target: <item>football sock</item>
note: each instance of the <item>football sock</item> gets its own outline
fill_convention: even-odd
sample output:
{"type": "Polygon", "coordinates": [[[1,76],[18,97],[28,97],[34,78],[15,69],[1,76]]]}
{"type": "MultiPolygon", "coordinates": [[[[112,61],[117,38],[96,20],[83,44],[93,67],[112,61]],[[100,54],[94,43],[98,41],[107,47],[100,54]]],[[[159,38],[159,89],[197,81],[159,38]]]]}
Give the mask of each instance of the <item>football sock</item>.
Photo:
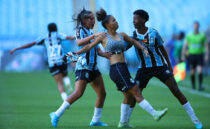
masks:
{"type": "Polygon", "coordinates": [[[201,88],[202,87],[203,75],[201,72],[198,76],[199,76],[199,87],[201,88]]]}
{"type": "Polygon", "coordinates": [[[102,109],[104,108],[96,108],[95,106],[94,110],[94,114],[92,120],[92,122],[99,122],[101,117],[102,109]]]}
{"type": "Polygon", "coordinates": [[[195,75],[191,75],[191,78],[192,88],[195,89],[195,75]]]}
{"type": "Polygon", "coordinates": [[[194,111],[189,102],[188,102],[182,106],[184,107],[184,108],[190,117],[192,121],[192,122],[196,124],[196,122],[200,122],[199,121],[194,112],[194,111]]]}
{"type": "Polygon", "coordinates": [[[134,109],[134,107],[130,107],[128,111],[127,123],[128,121],[129,123],[131,115],[134,109]]]}
{"type": "Polygon", "coordinates": [[[70,104],[66,101],[63,102],[63,103],[55,113],[58,117],[61,117],[65,110],[70,107],[70,104]]]}
{"type": "Polygon", "coordinates": [[[142,101],[138,103],[138,105],[149,113],[154,117],[155,115],[156,110],[154,110],[152,106],[148,103],[148,101],[144,99],[143,101],[142,99],[142,101]]]}
{"type": "Polygon", "coordinates": [[[63,79],[64,84],[66,85],[70,85],[71,83],[70,78],[67,76],[66,75],[63,79]]]}
{"type": "Polygon", "coordinates": [[[128,104],[123,104],[122,102],[121,106],[121,110],[120,123],[124,123],[127,122],[128,110],[129,112],[130,105],[128,104]]]}
{"type": "Polygon", "coordinates": [[[61,95],[62,99],[65,100],[69,97],[68,96],[66,92],[62,92],[61,95]]]}

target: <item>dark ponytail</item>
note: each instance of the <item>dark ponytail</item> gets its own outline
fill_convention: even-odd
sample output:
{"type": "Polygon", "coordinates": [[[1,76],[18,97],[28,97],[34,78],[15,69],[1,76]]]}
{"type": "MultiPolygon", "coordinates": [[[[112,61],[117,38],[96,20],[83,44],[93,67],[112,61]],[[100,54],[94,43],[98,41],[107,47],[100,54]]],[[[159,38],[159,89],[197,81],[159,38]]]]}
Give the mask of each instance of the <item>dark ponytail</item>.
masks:
{"type": "Polygon", "coordinates": [[[106,29],[107,29],[105,25],[106,24],[108,23],[111,16],[112,15],[107,15],[106,11],[102,8],[100,10],[96,12],[96,16],[98,21],[102,21],[102,26],[106,29]]]}
{"type": "Polygon", "coordinates": [[[84,7],[83,10],[78,14],[76,18],[75,19],[75,15],[74,14],[72,18],[74,22],[75,20],[77,24],[76,27],[77,29],[81,23],[82,26],[83,25],[84,25],[83,21],[84,19],[88,19],[89,18],[89,14],[93,13],[92,12],[88,10],[87,11],[84,7]]]}

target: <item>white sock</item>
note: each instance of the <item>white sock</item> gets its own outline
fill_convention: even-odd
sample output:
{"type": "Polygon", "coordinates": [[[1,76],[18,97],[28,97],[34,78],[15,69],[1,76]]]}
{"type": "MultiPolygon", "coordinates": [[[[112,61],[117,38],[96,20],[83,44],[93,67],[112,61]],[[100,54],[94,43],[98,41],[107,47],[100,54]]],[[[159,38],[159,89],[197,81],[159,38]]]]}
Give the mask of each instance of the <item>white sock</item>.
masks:
{"type": "Polygon", "coordinates": [[[67,76],[66,75],[63,79],[64,84],[66,85],[70,85],[71,83],[70,78],[67,76]]]}
{"type": "Polygon", "coordinates": [[[120,123],[124,123],[127,122],[128,110],[129,112],[130,105],[128,104],[123,104],[122,102],[121,107],[121,112],[120,119],[120,123]]]}
{"type": "Polygon", "coordinates": [[[66,92],[62,92],[61,95],[62,99],[65,100],[69,97],[68,96],[66,92]]]}
{"type": "Polygon", "coordinates": [[[99,122],[101,117],[102,109],[104,108],[96,108],[95,106],[94,110],[94,114],[92,120],[92,122],[99,122]]]}
{"type": "Polygon", "coordinates": [[[144,99],[145,100],[143,100],[139,103],[138,104],[138,105],[149,113],[153,116],[155,115],[156,109],[155,111],[151,105],[150,105],[148,101],[144,99]]]}
{"type": "Polygon", "coordinates": [[[130,120],[131,115],[134,109],[134,107],[130,107],[128,111],[127,122],[131,121],[130,120]]]}
{"type": "Polygon", "coordinates": [[[192,107],[188,101],[187,103],[183,105],[184,108],[190,117],[193,123],[195,124],[199,122],[198,118],[196,116],[192,107]]]}
{"type": "Polygon", "coordinates": [[[61,117],[65,110],[70,107],[70,104],[66,101],[63,102],[63,103],[55,113],[58,117],[61,117]]]}

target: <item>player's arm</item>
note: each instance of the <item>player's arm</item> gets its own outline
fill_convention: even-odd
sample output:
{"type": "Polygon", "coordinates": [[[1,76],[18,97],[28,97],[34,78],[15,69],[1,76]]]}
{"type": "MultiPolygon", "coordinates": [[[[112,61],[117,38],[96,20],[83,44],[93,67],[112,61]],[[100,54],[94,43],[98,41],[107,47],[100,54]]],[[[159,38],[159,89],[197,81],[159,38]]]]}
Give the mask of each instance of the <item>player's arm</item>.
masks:
{"type": "Polygon", "coordinates": [[[171,64],[166,50],[164,46],[162,45],[163,46],[159,46],[159,48],[164,57],[165,58],[168,65],[171,71],[173,72],[173,69],[171,64]]]}
{"type": "Polygon", "coordinates": [[[74,36],[66,36],[66,39],[71,40],[75,40],[77,38],[74,36]]]}
{"type": "Polygon", "coordinates": [[[188,46],[188,42],[186,40],[185,42],[182,49],[181,56],[182,61],[185,61],[186,56],[185,58],[186,53],[185,55],[186,51],[186,50],[188,46]]]}
{"type": "Polygon", "coordinates": [[[108,59],[110,59],[110,58],[112,54],[113,53],[107,52],[102,51],[100,48],[97,48],[98,54],[99,56],[104,57],[108,59]]]}
{"type": "Polygon", "coordinates": [[[207,41],[205,43],[205,50],[206,48],[205,53],[205,61],[207,62],[209,58],[209,45],[207,41]]]}
{"type": "Polygon", "coordinates": [[[78,38],[77,41],[77,45],[80,46],[88,44],[90,41],[96,37],[97,37],[102,34],[106,32],[100,32],[95,34],[94,34],[88,37],[81,39],[78,38]]]}
{"type": "Polygon", "coordinates": [[[24,45],[11,50],[10,51],[11,55],[12,54],[17,50],[28,48],[32,47],[32,46],[36,45],[36,44],[35,40],[34,42],[30,43],[24,45]]]}
{"type": "Polygon", "coordinates": [[[80,54],[84,53],[88,51],[92,48],[96,46],[97,44],[101,43],[104,38],[104,34],[102,34],[96,38],[92,43],[88,44],[78,51],[77,50],[76,54],[80,54]]]}
{"type": "Polygon", "coordinates": [[[121,34],[126,42],[127,42],[133,45],[139,49],[142,49],[145,54],[148,55],[148,51],[143,47],[145,46],[143,46],[136,40],[131,38],[126,34],[122,32],[121,34]]]}

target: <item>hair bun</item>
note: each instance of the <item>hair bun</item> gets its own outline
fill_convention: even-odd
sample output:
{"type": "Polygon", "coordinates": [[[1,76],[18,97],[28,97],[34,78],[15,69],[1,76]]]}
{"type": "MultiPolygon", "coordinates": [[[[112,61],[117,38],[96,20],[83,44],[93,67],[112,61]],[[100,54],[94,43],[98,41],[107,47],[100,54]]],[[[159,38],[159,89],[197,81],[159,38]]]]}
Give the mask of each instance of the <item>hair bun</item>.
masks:
{"type": "Polygon", "coordinates": [[[100,10],[96,12],[96,16],[98,21],[101,21],[106,18],[107,14],[105,10],[102,8],[100,10]]]}

